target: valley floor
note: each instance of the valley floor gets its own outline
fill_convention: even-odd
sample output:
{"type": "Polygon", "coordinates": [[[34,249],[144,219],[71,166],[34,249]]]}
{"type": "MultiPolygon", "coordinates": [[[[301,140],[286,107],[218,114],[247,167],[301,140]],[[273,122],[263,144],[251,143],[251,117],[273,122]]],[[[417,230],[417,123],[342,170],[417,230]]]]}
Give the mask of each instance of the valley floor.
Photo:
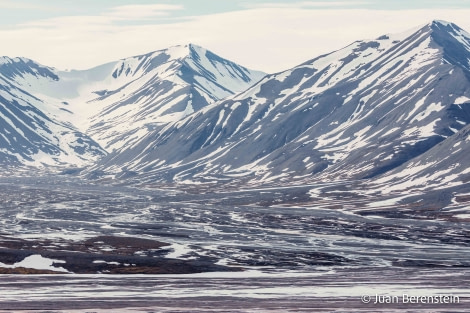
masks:
{"type": "Polygon", "coordinates": [[[184,189],[116,186],[86,182],[76,178],[49,175],[37,177],[12,177],[0,179],[0,312],[40,311],[45,312],[211,312],[464,312],[470,301],[470,231],[467,190],[463,188],[419,194],[382,196],[354,182],[230,190],[192,186],[184,189]],[[421,303],[411,303],[421,296],[421,303]]]}
{"type": "Polygon", "coordinates": [[[130,275],[59,275],[37,276],[20,275],[4,276],[0,284],[2,291],[1,312],[29,312],[106,312],[216,312],[220,313],[249,312],[257,313],[272,312],[421,312],[468,312],[470,272],[466,269],[462,270],[449,269],[385,268],[345,268],[322,270],[310,273],[300,273],[288,272],[280,274],[270,274],[255,272],[247,272],[234,275],[218,273],[208,274],[150,276],[130,275]],[[459,299],[451,303],[406,303],[413,296],[431,296],[434,295],[452,296],[459,299]],[[399,297],[399,303],[376,303],[376,294],[399,297]],[[365,295],[370,296],[370,303],[365,303],[365,295]]]}

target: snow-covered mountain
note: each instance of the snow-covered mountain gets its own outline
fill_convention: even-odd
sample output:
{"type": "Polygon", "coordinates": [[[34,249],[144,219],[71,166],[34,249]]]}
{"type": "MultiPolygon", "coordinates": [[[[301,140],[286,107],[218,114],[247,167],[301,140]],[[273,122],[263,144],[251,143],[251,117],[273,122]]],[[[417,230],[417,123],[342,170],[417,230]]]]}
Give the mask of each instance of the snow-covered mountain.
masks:
{"type": "Polygon", "coordinates": [[[225,180],[237,183],[263,184],[354,179],[366,179],[391,191],[420,186],[446,187],[468,181],[470,164],[465,157],[469,146],[468,129],[470,122],[470,35],[455,24],[435,21],[401,34],[381,36],[374,40],[358,41],[342,49],[318,57],[286,71],[270,75],[249,70],[195,45],[178,46],[105,64],[86,71],[59,71],[22,58],[3,58],[0,63],[0,118],[3,129],[0,133],[0,157],[3,164],[93,164],[85,171],[92,177],[108,176],[121,178],[136,176],[139,181],[169,181],[173,182],[225,180]]]}
{"type": "MultiPolygon", "coordinates": [[[[460,185],[462,182],[466,183],[470,182],[470,167],[468,163],[468,157],[470,154],[470,125],[467,125],[454,135],[436,145],[427,151],[408,162],[378,177],[373,182],[377,189],[381,189],[384,193],[397,192],[412,189],[417,191],[432,188],[436,189],[452,187],[460,185]]],[[[470,102],[467,106],[470,107],[470,102]]]]}
{"type": "Polygon", "coordinates": [[[108,63],[88,70],[59,71],[53,68],[44,67],[30,60],[22,58],[12,59],[5,57],[0,61],[1,103],[4,112],[5,128],[0,134],[3,140],[1,152],[6,163],[13,160],[17,164],[32,164],[36,163],[82,165],[87,161],[93,162],[106,153],[138,143],[149,131],[178,120],[218,100],[245,89],[263,77],[265,73],[249,70],[200,47],[188,44],[108,63]],[[14,111],[15,117],[10,117],[8,111],[14,111]],[[15,128],[19,136],[9,128],[15,128]],[[28,128],[21,130],[20,124],[28,128]]]}
{"type": "Polygon", "coordinates": [[[40,65],[28,59],[1,57],[0,62],[0,162],[1,166],[12,165],[22,165],[39,166],[72,164],[77,165],[83,165],[91,161],[95,161],[104,155],[105,151],[94,141],[71,124],[57,118],[57,116],[70,113],[67,109],[67,105],[63,103],[50,103],[42,100],[30,92],[32,84],[56,82],[59,78],[52,69],[40,65]]]}
{"type": "MultiPolygon", "coordinates": [[[[110,65],[105,69],[109,71],[104,80],[93,86],[93,90],[89,90],[85,96],[89,97],[90,91],[95,95],[94,99],[85,98],[90,108],[86,111],[91,113],[86,120],[84,130],[104,147],[108,152],[135,144],[150,131],[168,123],[177,121],[194,112],[220,99],[244,90],[261,79],[266,73],[250,70],[220,57],[201,47],[191,44],[183,46],[177,46],[147,54],[121,60],[110,65]]],[[[77,103],[72,98],[71,103],[77,103]]]]}
{"type": "MultiPolygon", "coordinates": [[[[445,157],[448,152],[436,149],[462,135],[461,131],[470,121],[470,35],[454,24],[441,21],[435,21],[422,27],[397,35],[385,35],[371,41],[358,41],[340,50],[316,58],[287,71],[267,76],[249,89],[158,130],[151,132],[136,145],[111,158],[106,159],[93,169],[118,175],[122,173],[139,173],[150,180],[168,180],[172,181],[226,179],[263,183],[302,180],[329,180],[379,177],[388,171],[413,164],[413,160],[421,156],[429,163],[445,157]]],[[[470,165],[465,159],[460,161],[459,170],[468,169],[470,165]]],[[[448,162],[441,165],[446,168],[450,166],[448,162]]]]}

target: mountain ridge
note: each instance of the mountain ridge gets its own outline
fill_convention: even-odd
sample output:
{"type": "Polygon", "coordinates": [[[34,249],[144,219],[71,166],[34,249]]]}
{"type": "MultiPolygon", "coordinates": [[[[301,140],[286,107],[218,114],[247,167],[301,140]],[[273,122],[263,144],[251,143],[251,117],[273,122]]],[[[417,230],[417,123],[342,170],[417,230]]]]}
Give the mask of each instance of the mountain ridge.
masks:
{"type": "MultiPolygon", "coordinates": [[[[36,105],[54,114],[54,118],[88,135],[106,149],[108,155],[93,159],[83,173],[89,177],[119,179],[136,182],[195,183],[215,181],[228,181],[258,185],[262,184],[361,179],[386,183],[389,190],[400,187],[403,177],[400,171],[409,171],[413,163],[425,171],[410,171],[417,177],[429,177],[431,169],[439,173],[452,175],[451,182],[440,176],[433,181],[454,184],[470,165],[465,162],[454,166],[449,162],[438,162],[440,145],[458,155],[466,153],[465,140],[454,141],[470,123],[470,35],[453,23],[434,21],[400,34],[387,34],[368,41],[359,40],[341,49],[317,57],[285,71],[268,75],[247,69],[196,45],[177,46],[111,62],[86,71],[55,72],[50,68],[29,71],[51,88],[50,93],[40,94],[43,86],[31,84],[31,90],[39,93],[36,105]],[[78,107],[85,113],[80,119],[76,113],[78,107]],[[451,171],[438,170],[442,166],[453,167],[451,171]],[[55,98],[53,92],[62,93],[55,98]]],[[[18,63],[28,64],[26,59],[17,59],[18,63]]]]}
{"type": "MultiPolygon", "coordinates": [[[[117,80],[122,78],[125,82],[106,90],[101,90],[99,96],[91,102],[101,101],[105,109],[93,116],[87,131],[95,138],[109,151],[131,144],[123,137],[130,137],[148,124],[153,127],[176,121],[189,114],[200,109],[249,85],[252,81],[265,74],[261,72],[253,72],[245,68],[237,66],[232,62],[218,57],[214,60],[205,58],[208,52],[204,49],[193,45],[175,47],[121,60],[115,65],[112,76],[117,80]],[[129,134],[120,135],[118,124],[127,123],[132,121],[136,122],[129,134]],[[125,115],[112,113],[121,110],[129,104],[133,105],[125,115]],[[225,76],[232,74],[231,69],[236,69],[240,75],[233,75],[228,78],[225,76]],[[112,129],[111,134],[107,129],[113,123],[118,126],[112,129]],[[204,65],[198,63],[197,59],[205,61],[204,65]],[[127,78],[137,76],[137,79],[127,78]]],[[[216,55],[211,53],[211,58],[216,55]]]]}
{"type": "MultiPolygon", "coordinates": [[[[268,75],[252,87],[203,111],[148,135],[146,141],[120,156],[121,161],[112,164],[113,172],[121,170],[139,173],[151,180],[184,181],[188,179],[243,179],[258,183],[279,181],[288,182],[305,179],[319,180],[373,178],[410,161],[452,135],[470,122],[464,100],[460,106],[453,102],[469,95],[468,68],[457,58],[455,64],[443,61],[452,51],[445,51],[433,37],[443,40],[443,33],[452,41],[465,38],[464,50],[456,50],[457,55],[470,53],[466,46],[470,39],[453,24],[435,21],[419,28],[399,35],[386,35],[371,41],[358,41],[344,48],[311,60],[284,72],[268,75]]],[[[103,164],[94,169],[106,169],[109,165],[103,164]]]]}
{"type": "Polygon", "coordinates": [[[88,134],[97,142],[109,152],[123,146],[130,145],[144,135],[146,129],[177,120],[212,103],[222,97],[233,94],[259,77],[264,76],[262,72],[252,71],[220,57],[199,46],[192,45],[178,46],[108,63],[86,70],[59,71],[53,68],[43,66],[25,58],[3,58],[0,67],[5,86],[14,86],[36,100],[29,100],[37,109],[53,119],[71,127],[82,134],[88,134]],[[199,63],[206,60],[207,69],[199,63]],[[206,59],[207,54],[213,59],[206,59]]]}

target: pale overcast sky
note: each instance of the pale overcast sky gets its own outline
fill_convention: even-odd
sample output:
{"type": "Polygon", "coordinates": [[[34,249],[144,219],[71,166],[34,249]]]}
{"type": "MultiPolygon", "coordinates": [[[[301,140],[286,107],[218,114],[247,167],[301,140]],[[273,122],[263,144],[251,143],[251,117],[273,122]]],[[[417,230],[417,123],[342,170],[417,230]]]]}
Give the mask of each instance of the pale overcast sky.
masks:
{"type": "Polygon", "coordinates": [[[204,47],[219,55],[253,69],[275,72],[287,69],[317,56],[343,47],[356,40],[371,39],[387,33],[399,33],[437,19],[453,22],[470,32],[470,0],[363,0],[313,1],[261,0],[257,1],[239,0],[86,0],[0,0],[0,39],[2,43],[0,55],[28,57],[46,65],[64,69],[85,69],[107,62],[180,44],[193,43],[204,47]]]}

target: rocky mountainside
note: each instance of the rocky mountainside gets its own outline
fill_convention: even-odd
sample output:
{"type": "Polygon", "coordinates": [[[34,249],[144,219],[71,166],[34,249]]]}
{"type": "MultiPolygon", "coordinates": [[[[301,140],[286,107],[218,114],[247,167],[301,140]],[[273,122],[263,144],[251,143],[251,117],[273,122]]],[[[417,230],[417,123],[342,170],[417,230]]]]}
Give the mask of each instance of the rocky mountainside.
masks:
{"type": "Polygon", "coordinates": [[[180,119],[216,101],[245,89],[263,77],[265,73],[249,70],[200,47],[191,45],[179,46],[109,63],[87,70],[60,71],[56,69],[42,66],[31,60],[20,58],[11,59],[4,56],[0,62],[0,104],[3,129],[0,133],[0,163],[21,165],[44,165],[81,166],[95,162],[107,153],[136,144],[150,131],[180,119]]]}
{"type": "Polygon", "coordinates": [[[36,95],[30,92],[31,86],[39,81],[43,83],[53,83],[59,79],[52,69],[40,65],[28,59],[1,57],[0,62],[0,162],[1,166],[24,165],[36,167],[42,167],[46,165],[60,166],[72,164],[83,165],[91,161],[95,161],[105,155],[105,151],[92,139],[71,124],[56,117],[69,113],[64,104],[50,103],[41,99],[36,95]]]}
{"type": "Polygon", "coordinates": [[[228,98],[161,129],[150,131],[140,143],[118,154],[105,158],[92,169],[97,173],[114,175],[137,174],[140,179],[182,182],[186,181],[235,180],[254,183],[287,182],[310,180],[331,180],[377,178],[393,170],[400,170],[418,162],[437,164],[445,168],[432,169],[445,175],[456,175],[452,180],[459,180],[461,170],[470,168],[466,159],[459,159],[459,167],[450,161],[438,163],[448,156],[449,150],[438,148],[450,145],[462,153],[469,147],[465,140],[460,140],[462,146],[453,146],[463,135],[470,120],[470,35],[456,25],[441,21],[435,21],[419,28],[399,35],[385,35],[371,41],[358,41],[340,50],[316,58],[287,71],[267,76],[247,90],[228,98]]]}
{"type": "MultiPolygon", "coordinates": [[[[84,129],[88,134],[94,138],[109,152],[136,144],[150,131],[168,123],[177,121],[203,108],[216,101],[244,90],[261,79],[265,73],[250,70],[220,57],[201,47],[191,44],[184,46],[177,46],[143,55],[120,60],[107,68],[108,72],[105,80],[94,86],[92,93],[95,97],[86,99],[89,114],[84,129]]],[[[81,111],[79,107],[83,98],[70,100],[77,105],[77,112],[81,111]]]]}
{"type": "Polygon", "coordinates": [[[376,40],[357,41],[342,49],[313,59],[283,72],[269,75],[247,69],[194,45],[178,46],[109,63],[85,71],[59,71],[22,58],[2,58],[0,65],[0,110],[3,130],[0,134],[0,157],[2,164],[82,166],[87,177],[134,178],[139,182],[170,182],[174,183],[224,181],[247,184],[262,184],[360,179],[368,179],[388,190],[398,190],[419,186],[450,186],[468,181],[468,163],[465,158],[468,148],[468,126],[470,122],[470,35],[456,25],[442,21],[434,21],[428,24],[401,34],[379,36],[376,40]]]}

